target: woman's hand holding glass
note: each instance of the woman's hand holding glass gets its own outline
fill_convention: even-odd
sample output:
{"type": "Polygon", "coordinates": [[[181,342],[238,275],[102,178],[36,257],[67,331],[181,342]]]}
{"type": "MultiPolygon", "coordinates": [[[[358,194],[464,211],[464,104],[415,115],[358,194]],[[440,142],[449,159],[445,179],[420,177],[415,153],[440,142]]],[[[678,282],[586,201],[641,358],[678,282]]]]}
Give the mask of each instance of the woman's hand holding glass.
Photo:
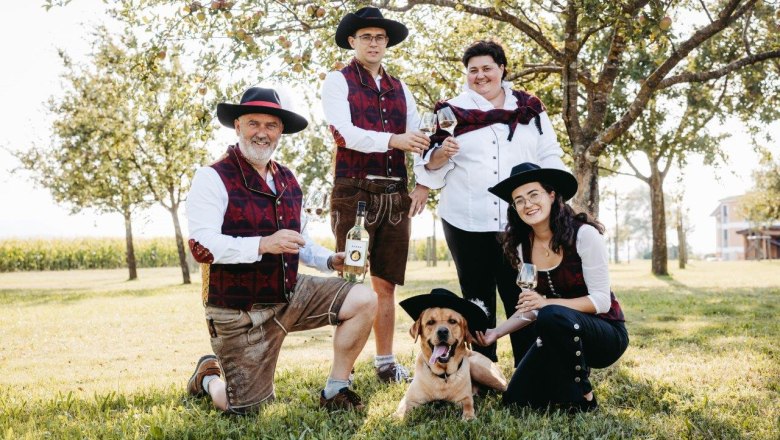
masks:
{"type": "Polygon", "coordinates": [[[524,315],[526,313],[541,307],[533,307],[529,304],[537,304],[536,298],[532,295],[541,296],[533,290],[537,284],[537,270],[535,264],[525,263],[521,263],[518,267],[517,285],[522,289],[519,297],[517,306],[518,314],[517,318],[526,321],[532,320],[524,315]]]}
{"type": "MultiPolygon", "coordinates": [[[[518,312],[523,313],[537,311],[547,305],[547,298],[533,290],[522,290],[520,294],[516,308],[518,312]]],[[[530,319],[521,316],[518,318],[528,320],[530,319]]]]}
{"type": "Polygon", "coordinates": [[[455,137],[449,136],[442,142],[441,150],[447,158],[451,158],[455,156],[459,151],[459,144],[455,137]]]}

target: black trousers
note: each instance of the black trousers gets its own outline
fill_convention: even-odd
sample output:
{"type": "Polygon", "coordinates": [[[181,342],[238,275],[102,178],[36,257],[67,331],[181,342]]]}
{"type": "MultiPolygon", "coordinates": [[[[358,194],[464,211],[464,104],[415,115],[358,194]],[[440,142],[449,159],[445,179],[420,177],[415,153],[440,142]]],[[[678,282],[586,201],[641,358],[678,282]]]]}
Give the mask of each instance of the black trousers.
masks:
{"type": "Polygon", "coordinates": [[[628,334],[623,322],[605,320],[593,315],[580,312],[564,306],[551,305],[540,309],[536,322],[514,333],[522,333],[525,340],[529,341],[525,355],[517,367],[503,396],[503,402],[541,409],[554,405],[575,408],[586,405],[583,396],[593,390],[589,378],[590,368],[604,368],[616,362],[628,347],[628,334]]]}
{"type": "MultiPolygon", "coordinates": [[[[462,230],[453,226],[442,219],[444,234],[457,271],[460,287],[465,299],[480,299],[488,309],[490,322],[489,327],[494,328],[496,324],[496,288],[502,301],[507,317],[515,312],[520,290],[516,283],[517,269],[511,266],[504,256],[499,240],[499,234],[495,232],[471,232],[462,230]]],[[[526,337],[516,332],[510,335],[514,357],[515,367],[526,352],[529,342],[526,337]]],[[[496,363],[497,359],[495,343],[488,347],[474,346],[474,350],[481,353],[496,363]]]]}

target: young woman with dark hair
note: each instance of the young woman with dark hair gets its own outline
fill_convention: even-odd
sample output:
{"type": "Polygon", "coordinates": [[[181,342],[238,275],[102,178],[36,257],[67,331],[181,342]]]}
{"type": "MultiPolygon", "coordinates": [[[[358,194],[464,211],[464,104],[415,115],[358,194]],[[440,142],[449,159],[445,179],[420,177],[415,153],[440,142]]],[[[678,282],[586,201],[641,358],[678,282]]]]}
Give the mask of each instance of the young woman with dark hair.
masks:
{"type": "Polygon", "coordinates": [[[602,236],[604,227],[585,213],[578,214],[565,202],[577,192],[577,182],[573,175],[565,171],[540,167],[528,162],[514,167],[510,176],[488,190],[510,204],[507,214],[508,222],[502,241],[505,257],[513,264],[531,263],[537,267],[538,281],[536,288],[521,291],[515,313],[499,326],[476,335],[478,344],[489,345],[508,333],[517,334],[524,344],[525,354],[515,370],[502,402],[542,409],[551,407],[572,411],[589,411],[598,407],[589,378],[590,368],[604,368],[618,360],[628,346],[628,336],[621,307],[610,289],[607,252],[602,236]]]}

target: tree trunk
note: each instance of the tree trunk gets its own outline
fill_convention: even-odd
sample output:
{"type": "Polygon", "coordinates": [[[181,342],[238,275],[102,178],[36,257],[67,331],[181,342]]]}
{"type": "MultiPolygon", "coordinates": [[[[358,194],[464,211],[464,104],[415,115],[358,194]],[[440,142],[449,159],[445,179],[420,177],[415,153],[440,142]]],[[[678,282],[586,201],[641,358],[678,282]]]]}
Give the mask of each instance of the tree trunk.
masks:
{"type": "Polygon", "coordinates": [[[614,259],[615,265],[619,263],[619,232],[618,209],[618,205],[617,188],[614,193],[614,201],[615,221],[615,225],[614,248],[614,259]]]}
{"type": "Polygon", "coordinates": [[[596,218],[598,217],[599,205],[598,170],[598,163],[585,160],[577,160],[575,164],[574,174],[578,182],[578,191],[573,201],[574,209],[579,212],[586,212],[596,218]]]}
{"type": "Polygon", "coordinates": [[[667,248],[665,212],[664,196],[663,191],[663,177],[660,171],[656,168],[657,164],[651,161],[650,192],[651,198],[652,238],[652,273],[655,275],[668,275],[667,260],[667,248]]]}
{"type": "Polygon", "coordinates": [[[129,280],[134,280],[138,278],[137,273],[137,264],[134,252],[133,236],[132,231],[131,214],[129,209],[126,209],[123,213],[125,226],[126,238],[126,261],[129,272],[129,280]]]}
{"type": "Polygon", "coordinates": [[[433,224],[432,247],[433,251],[432,256],[432,266],[436,267],[437,265],[437,254],[436,231],[436,221],[437,219],[435,213],[433,216],[432,214],[433,224]]]}
{"type": "Polygon", "coordinates": [[[684,226],[681,206],[678,206],[677,224],[678,252],[678,267],[685,270],[687,261],[687,247],[684,226]]]}
{"type": "Polygon", "coordinates": [[[179,220],[177,212],[178,210],[178,204],[174,204],[169,211],[172,215],[175,231],[175,236],[183,279],[183,284],[191,284],[189,268],[186,259],[185,249],[179,220]]]}

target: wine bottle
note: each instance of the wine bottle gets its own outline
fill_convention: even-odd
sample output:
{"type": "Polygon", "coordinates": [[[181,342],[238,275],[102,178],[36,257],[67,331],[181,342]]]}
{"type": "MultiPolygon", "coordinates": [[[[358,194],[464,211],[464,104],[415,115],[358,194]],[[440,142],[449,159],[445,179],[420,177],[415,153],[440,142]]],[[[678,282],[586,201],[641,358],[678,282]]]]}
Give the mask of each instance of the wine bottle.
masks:
{"type": "Polygon", "coordinates": [[[369,244],[369,235],[364,226],[364,222],[366,211],[366,201],[359,201],[357,211],[355,225],[346,233],[345,258],[343,273],[343,277],[346,281],[363,283],[365,277],[366,269],[367,256],[369,244]]]}

